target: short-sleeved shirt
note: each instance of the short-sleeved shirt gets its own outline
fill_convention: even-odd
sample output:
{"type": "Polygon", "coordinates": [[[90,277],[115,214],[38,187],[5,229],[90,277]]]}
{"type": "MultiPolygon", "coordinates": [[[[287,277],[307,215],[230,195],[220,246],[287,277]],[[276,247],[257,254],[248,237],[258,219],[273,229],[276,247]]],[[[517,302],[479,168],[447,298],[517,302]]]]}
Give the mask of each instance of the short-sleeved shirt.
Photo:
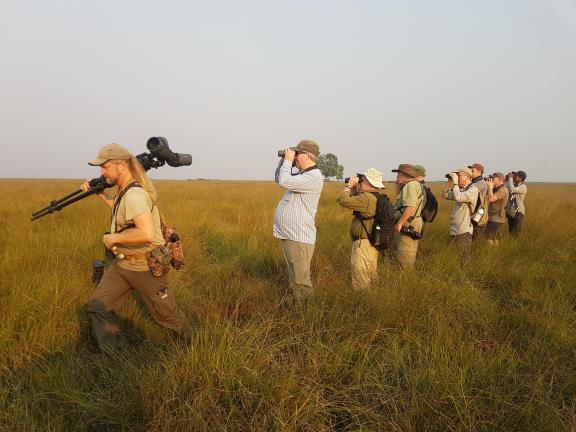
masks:
{"type": "Polygon", "coordinates": [[[506,222],[506,209],[508,204],[509,196],[509,192],[507,188],[503,185],[492,191],[498,200],[490,203],[488,208],[489,220],[490,221],[498,223],[502,223],[506,222]]]}
{"type": "MultiPolygon", "coordinates": [[[[154,242],[135,245],[116,244],[118,251],[123,253],[126,257],[136,254],[143,254],[156,247],[164,244],[161,228],[159,211],[157,206],[152,204],[149,194],[142,187],[131,187],[124,195],[121,200],[116,212],[116,217],[112,219],[110,232],[113,233],[125,229],[130,230],[129,226],[134,224],[133,219],[145,213],[152,213],[155,236],[154,242]]],[[[134,271],[149,271],[146,261],[142,259],[131,262],[125,259],[118,259],[118,265],[122,268],[134,271]]]]}
{"type": "Polygon", "coordinates": [[[426,195],[424,192],[422,184],[415,180],[411,180],[404,184],[400,191],[398,192],[395,204],[396,210],[395,217],[396,221],[400,219],[406,207],[415,207],[415,212],[411,221],[407,222],[407,224],[413,226],[416,231],[421,232],[423,225],[423,221],[421,217],[421,213],[425,204],[425,199],[426,195]]]}

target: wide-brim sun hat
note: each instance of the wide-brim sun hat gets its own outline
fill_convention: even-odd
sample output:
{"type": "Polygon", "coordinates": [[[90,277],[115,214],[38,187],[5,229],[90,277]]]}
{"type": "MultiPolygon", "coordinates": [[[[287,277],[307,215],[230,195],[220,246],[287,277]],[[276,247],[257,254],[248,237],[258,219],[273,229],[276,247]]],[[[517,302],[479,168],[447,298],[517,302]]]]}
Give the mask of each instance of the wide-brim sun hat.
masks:
{"type": "Polygon", "coordinates": [[[374,168],[369,168],[365,170],[363,174],[367,181],[373,186],[381,189],[386,187],[383,183],[383,173],[380,171],[374,168]]]}

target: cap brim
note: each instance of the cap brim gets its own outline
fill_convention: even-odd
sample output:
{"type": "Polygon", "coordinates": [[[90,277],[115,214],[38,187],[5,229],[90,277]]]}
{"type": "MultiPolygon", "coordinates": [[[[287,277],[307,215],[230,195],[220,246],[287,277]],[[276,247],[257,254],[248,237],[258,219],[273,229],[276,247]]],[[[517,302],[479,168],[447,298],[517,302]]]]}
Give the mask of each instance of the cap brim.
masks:
{"type": "Polygon", "coordinates": [[[101,166],[106,163],[108,159],[94,159],[96,160],[89,161],[88,164],[92,166],[101,166]]]}
{"type": "Polygon", "coordinates": [[[392,172],[399,172],[404,174],[412,178],[414,178],[417,176],[412,174],[411,174],[401,170],[392,170],[392,172]]]}

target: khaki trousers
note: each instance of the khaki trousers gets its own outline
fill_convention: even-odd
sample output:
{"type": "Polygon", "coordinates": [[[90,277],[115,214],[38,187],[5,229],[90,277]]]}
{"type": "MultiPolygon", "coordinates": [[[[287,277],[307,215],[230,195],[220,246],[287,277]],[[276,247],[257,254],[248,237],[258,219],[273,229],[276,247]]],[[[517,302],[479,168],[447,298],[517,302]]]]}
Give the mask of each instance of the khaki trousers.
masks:
{"type": "Polygon", "coordinates": [[[282,242],[282,250],[287,266],[290,288],[294,297],[298,300],[302,300],[308,297],[312,294],[312,286],[310,268],[315,246],[311,244],[283,239],[282,242]]]}
{"type": "Polygon", "coordinates": [[[396,234],[397,244],[397,258],[400,265],[403,269],[414,269],[419,244],[419,240],[415,240],[405,235],[401,234],[400,235],[396,234]]]}
{"type": "Polygon", "coordinates": [[[362,290],[369,287],[372,282],[377,278],[377,263],[380,251],[371,245],[369,239],[359,239],[354,241],[353,240],[351,253],[352,283],[352,290],[362,290]]]}
{"type": "Polygon", "coordinates": [[[185,316],[178,307],[172,292],[168,290],[168,273],[156,278],[148,271],[134,271],[123,269],[114,261],[106,271],[87,304],[87,309],[92,321],[92,329],[100,347],[102,348],[114,345],[120,329],[115,319],[115,313],[122,305],[133,290],[137,292],[146,305],[154,319],[161,325],[173,330],[182,338],[188,340],[191,332],[189,323],[185,316]]]}

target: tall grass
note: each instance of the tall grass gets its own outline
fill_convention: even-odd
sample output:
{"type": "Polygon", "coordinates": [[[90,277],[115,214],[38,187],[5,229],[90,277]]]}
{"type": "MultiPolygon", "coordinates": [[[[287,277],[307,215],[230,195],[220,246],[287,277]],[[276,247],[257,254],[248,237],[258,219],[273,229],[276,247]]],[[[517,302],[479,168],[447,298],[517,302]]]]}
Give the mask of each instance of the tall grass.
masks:
{"type": "Polygon", "coordinates": [[[519,239],[508,239],[496,249],[477,246],[473,262],[462,267],[447,232],[450,203],[442,201],[440,217],[427,228],[416,272],[399,272],[390,256],[379,264],[380,282],[371,292],[359,294],[350,291],[348,226],[352,216],[334,202],[342,185],[325,184],[317,218],[318,236],[312,272],[317,296],[303,307],[289,307],[282,301],[287,281],[278,241],[271,236],[273,212],[282,191],[272,183],[246,182],[157,182],[162,209],[170,223],[179,228],[186,245],[187,266],[170,276],[181,308],[195,324],[193,346],[180,346],[168,331],[155,324],[136,297],[118,313],[123,323],[123,346],[118,352],[106,355],[97,352],[83,307],[91,292],[91,260],[102,256],[101,234],[107,227],[110,212],[94,197],[32,223],[29,214],[77,187],[78,181],[1,180],[0,223],[0,429],[7,430],[302,431],[400,431],[443,430],[489,431],[508,430],[567,431],[576,429],[576,263],[576,185],[529,185],[524,233],[519,239]]]}

